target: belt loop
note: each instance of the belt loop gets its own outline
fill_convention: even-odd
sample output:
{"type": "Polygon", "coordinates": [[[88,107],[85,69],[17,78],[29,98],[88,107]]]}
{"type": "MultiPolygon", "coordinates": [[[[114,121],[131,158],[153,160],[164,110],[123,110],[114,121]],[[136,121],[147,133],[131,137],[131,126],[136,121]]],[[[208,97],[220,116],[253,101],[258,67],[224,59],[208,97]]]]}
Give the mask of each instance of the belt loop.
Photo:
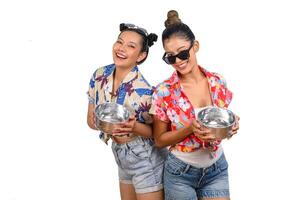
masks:
{"type": "Polygon", "coordinates": [[[216,162],[212,165],[214,165],[214,171],[218,170],[217,169],[217,162],[216,162]]]}
{"type": "Polygon", "coordinates": [[[202,173],[200,178],[198,182],[198,188],[201,184],[202,180],[205,175],[206,171],[207,168],[200,168],[202,169],[202,173]]]}
{"type": "Polygon", "coordinates": [[[183,173],[185,173],[189,170],[190,166],[191,165],[187,164],[183,173]]]}

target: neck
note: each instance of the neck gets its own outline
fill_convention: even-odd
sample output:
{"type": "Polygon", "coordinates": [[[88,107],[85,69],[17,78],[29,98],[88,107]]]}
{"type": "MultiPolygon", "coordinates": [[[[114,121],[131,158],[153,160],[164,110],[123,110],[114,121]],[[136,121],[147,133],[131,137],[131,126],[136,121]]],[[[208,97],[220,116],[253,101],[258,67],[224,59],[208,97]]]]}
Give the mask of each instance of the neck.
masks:
{"type": "Polygon", "coordinates": [[[180,74],[179,73],[179,78],[182,83],[198,83],[202,81],[206,78],[205,76],[200,70],[198,66],[199,65],[195,65],[190,72],[184,75],[180,74]]]}
{"type": "Polygon", "coordinates": [[[131,67],[120,67],[116,66],[115,71],[115,75],[114,73],[115,77],[114,75],[115,80],[117,80],[121,82],[126,76],[135,66],[131,67]]]}

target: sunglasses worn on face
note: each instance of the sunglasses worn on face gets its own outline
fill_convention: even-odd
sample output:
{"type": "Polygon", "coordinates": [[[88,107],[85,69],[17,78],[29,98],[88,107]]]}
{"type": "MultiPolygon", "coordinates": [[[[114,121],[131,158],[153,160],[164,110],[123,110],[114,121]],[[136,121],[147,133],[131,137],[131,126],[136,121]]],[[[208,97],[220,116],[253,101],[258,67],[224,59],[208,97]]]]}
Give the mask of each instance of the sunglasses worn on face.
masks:
{"type": "Polygon", "coordinates": [[[163,56],[162,59],[168,64],[173,64],[177,61],[176,60],[177,57],[182,60],[186,60],[190,57],[190,53],[189,52],[192,47],[194,43],[192,43],[190,47],[187,49],[180,52],[176,55],[170,55],[166,56],[166,52],[163,56]]]}

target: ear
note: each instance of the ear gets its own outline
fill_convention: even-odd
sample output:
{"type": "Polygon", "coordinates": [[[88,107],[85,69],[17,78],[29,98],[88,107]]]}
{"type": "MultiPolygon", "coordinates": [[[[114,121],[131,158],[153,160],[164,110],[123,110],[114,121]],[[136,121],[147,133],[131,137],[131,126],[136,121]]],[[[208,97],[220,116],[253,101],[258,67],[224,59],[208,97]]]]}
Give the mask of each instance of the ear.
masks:
{"type": "Polygon", "coordinates": [[[145,52],[141,52],[143,53],[140,53],[138,57],[136,62],[138,63],[144,59],[146,57],[147,53],[145,52]]]}
{"type": "Polygon", "coordinates": [[[195,52],[198,52],[199,51],[199,47],[200,47],[199,43],[196,39],[194,42],[193,48],[195,52]]]}

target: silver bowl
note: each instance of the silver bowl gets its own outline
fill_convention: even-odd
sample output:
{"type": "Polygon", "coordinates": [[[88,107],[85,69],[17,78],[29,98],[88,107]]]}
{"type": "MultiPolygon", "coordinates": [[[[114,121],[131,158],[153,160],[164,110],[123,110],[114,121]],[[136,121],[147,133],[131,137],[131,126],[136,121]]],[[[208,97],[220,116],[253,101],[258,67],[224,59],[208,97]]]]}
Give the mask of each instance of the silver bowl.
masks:
{"type": "Polygon", "coordinates": [[[233,112],[227,109],[216,107],[210,106],[201,110],[197,115],[197,120],[201,122],[204,126],[210,129],[210,132],[214,134],[217,139],[222,139],[227,138],[230,136],[231,130],[235,122],[235,116],[233,112]]]}
{"type": "Polygon", "coordinates": [[[129,119],[131,112],[125,107],[116,103],[104,103],[97,106],[96,105],[95,112],[95,124],[98,129],[108,134],[112,134],[113,129],[117,126],[117,123],[125,122],[129,119]]]}

